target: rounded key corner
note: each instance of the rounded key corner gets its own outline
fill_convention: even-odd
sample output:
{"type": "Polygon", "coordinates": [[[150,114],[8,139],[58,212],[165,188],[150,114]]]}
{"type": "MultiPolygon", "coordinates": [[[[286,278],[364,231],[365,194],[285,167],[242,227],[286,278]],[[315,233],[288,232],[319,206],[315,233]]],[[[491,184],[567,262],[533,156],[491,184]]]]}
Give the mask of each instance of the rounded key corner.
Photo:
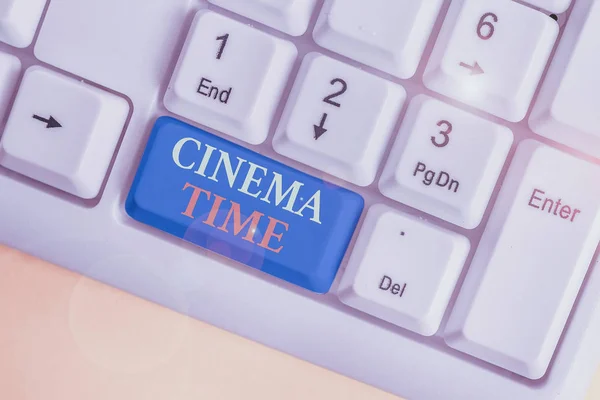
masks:
{"type": "Polygon", "coordinates": [[[536,138],[527,138],[520,142],[517,148],[518,153],[519,152],[528,151],[532,151],[536,149],[543,148],[553,149],[545,145],[536,138]]]}
{"type": "Polygon", "coordinates": [[[500,137],[508,142],[508,147],[510,148],[514,142],[514,138],[515,136],[513,131],[510,127],[503,125],[498,124],[497,127],[498,127],[497,131],[500,135],[499,134],[500,137]]]}
{"type": "Polygon", "coordinates": [[[25,69],[24,74],[23,81],[24,81],[26,77],[33,73],[43,73],[47,74],[51,72],[52,71],[47,68],[39,64],[34,64],[25,69]]]}
{"type": "Polygon", "coordinates": [[[419,107],[419,108],[431,101],[436,101],[436,99],[425,93],[418,93],[411,98],[409,104],[410,107],[419,107]]]}
{"type": "Polygon", "coordinates": [[[129,194],[126,199],[124,206],[125,211],[127,215],[131,218],[135,219],[135,215],[137,208],[135,201],[133,198],[132,193],[129,193],[129,194]]]}
{"type": "MultiPolygon", "coordinates": [[[[484,215],[478,215],[474,217],[467,215],[463,215],[462,217],[454,222],[453,223],[458,226],[470,231],[474,230],[480,226],[484,215]]],[[[466,239],[469,250],[471,246],[470,239],[465,236],[459,235],[466,239]]],[[[453,221],[448,221],[451,222],[453,221]]]]}
{"type": "Polygon", "coordinates": [[[16,56],[8,53],[0,53],[0,57],[4,59],[6,59],[2,62],[8,64],[14,69],[18,69],[22,68],[22,63],[19,57],[16,56]]]}
{"type": "Polygon", "coordinates": [[[282,46],[289,54],[290,58],[296,59],[299,53],[297,45],[293,42],[289,40],[285,39],[281,39],[275,42],[278,46],[282,46]]]}
{"type": "Polygon", "coordinates": [[[157,118],[156,117],[155,123],[152,130],[156,130],[169,125],[178,125],[183,124],[183,122],[172,116],[164,115],[157,118]]]}
{"type": "Polygon", "coordinates": [[[302,28],[296,28],[289,26],[285,30],[281,30],[285,33],[286,33],[295,38],[299,38],[307,33],[309,28],[308,24],[305,26],[300,27],[302,28]]]}
{"type": "Polygon", "coordinates": [[[379,219],[382,215],[389,214],[387,213],[393,214],[397,213],[393,208],[386,205],[382,203],[377,203],[372,205],[371,205],[368,210],[369,217],[371,218],[375,218],[379,219]]]}
{"type": "MultiPolygon", "coordinates": [[[[392,188],[398,182],[394,178],[394,174],[386,173],[385,169],[384,172],[377,183],[377,187],[380,193],[384,196],[393,200],[393,191],[389,188],[392,188]]],[[[387,170],[387,165],[386,168],[387,170]]]]}
{"type": "Polygon", "coordinates": [[[114,99],[115,104],[118,104],[118,107],[122,110],[123,118],[123,125],[125,122],[125,120],[128,116],[132,110],[133,104],[133,103],[130,98],[126,96],[123,94],[112,94],[108,92],[104,92],[108,95],[112,96],[112,99],[114,99]]]}
{"type": "Polygon", "coordinates": [[[198,10],[195,14],[193,24],[197,24],[199,19],[203,16],[206,15],[211,15],[223,18],[227,18],[220,14],[208,8],[204,7],[198,10]]]}
{"type": "Polygon", "coordinates": [[[145,199],[138,199],[137,182],[134,182],[127,197],[125,201],[124,207],[126,215],[135,221],[157,227],[161,225],[158,221],[158,218],[154,215],[146,210],[143,203],[145,199]]]}
{"type": "MultiPolygon", "coordinates": [[[[463,246],[463,249],[466,254],[465,255],[465,259],[472,247],[471,239],[468,237],[464,235],[457,233],[455,233],[457,242],[463,246]]],[[[477,218],[477,222],[472,228],[466,227],[468,226],[463,226],[463,228],[470,230],[476,229],[481,223],[481,218],[477,218]]]]}
{"type": "MultiPolygon", "coordinates": [[[[555,39],[559,37],[558,36],[560,32],[560,25],[558,21],[558,19],[551,18],[547,18],[554,31],[555,39]]],[[[557,13],[555,14],[561,14],[559,13],[561,12],[557,13]]],[[[565,9],[563,12],[566,11],[565,9]]]]}
{"type": "Polygon", "coordinates": [[[96,185],[91,185],[86,183],[86,177],[78,175],[76,176],[72,176],[69,182],[71,189],[67,190],[57,186],[57,188],[62,190],[75,196],[85,200],[93,200],[99,197],[102,186],[102,180],[98,180],[96,185]]]}
{"type": "Polygon", "coordinates": [[[272,140],[272,146],[276,153],[283,155],[285,155],[286,144],[290,141],[287,135],[286,130],[284,126],[282,126],[283,118],[276,129],[276,130],[272,140]]]}
{"type": "Polygon", "coordinates": [[[361,188],[366,188],[375,182],[376,176],[376,171],[366,171],[364,167],[361,165],[351,169],[353,173],[348,177],[343,179],[361,188]]]}
{"type": "Polygon", "coordinates": [[[304,288],[314,293],[320,295],[325,295],[329,293],[333,284],[333,279],[327,282],[323,282],[318,280],[313,279],[310,285],[304,288]]]}
{"type": "Polygon", "coordinates": [[[466,333],[464,329],[450,329],[447,327],[443,333],[443,339],[447,346],[459,350],[456,346],[462,343],[471,342],[466,333]]]}
{"type": "MultiPolygon", "coordinates": [[[[361,215],[365,207],[365,201],[362,195],[358,193],[350,191],[346,192],[350,195],[344,196],[344,205],[350,209],[355,210],[355,214],[359,216],[361,215]]],[[[343,189],[346,190],[348,189],[343,189]]]]}
{"type": "Polygon", "coordinates": [[[344,304],[349,306],[351,305],[347,304],[347,300],[346,299],[351,297],[354,295],[355,291],[353,286],[354,282],[349,283],[351,284],[345,284],[346,275],[348,272],[347,270],[343,272],[344,277],[343,278],[335,293],[335,294],[340,301],[344,304]]]}
{"type": "Polygon", "coordinates": [[[316,24],[312,32],[311,31],[311,36],[314,42],[320,47],[325,49],[326,47],[323,38],[327,30],[327,21],[325,16],[320,15],[316,24]]]}
{"type": "Polygon", "coordinates": [[[420,335],[426,337],[432,337],[436,335],[440,328],[441,321],[434,321],[433,318],[426,318],[426,319],[419,321],[415,327],[414,331],[420,335]]]}
{"type": "Polygon", "coordinates": [[[311,63],[318,59],[322,59],[324,58],[329,59],[330,57],[318,51],[314,50],[305,54],[302,60],[302,63],[311,63]]]}
{"type": "Polygon", "coordinates": [[[131,191],[127,197],[124,207],[127,216],[134,220],[141,222],[142,220],[142,210],[135,198],[136,194],[135,187],[132,187],[131,191]]]}
{"type": "Polygon", "coordinates": [[[531,101],[522,106],[518,106],[514,104],[507,105],[506,109],[505,107],[506,112],[501,115],[500,113],[496,114],[501,118],[509,122],[514,123],[519,123],[526,118],[528,109],[531,103],[531,101]]]}
{"type": "Polygon", "coordinates": [[[33,41],[33,37],[23,39],[19,40],[20,39],[6,41],[9,45],[17,49],[21,50],[25,49],[31,45],[33,41]]]}
{"type": "Polygon", "coordinates": [[[543,380],[546,376],[550,369],[550,361],[541,361],[533,365],[528,365],[525,363],[519,363],[519,367],[515,367],[515,371],[521,371],[521,373],[517,372],[524,377],[534,382],[543,380]]]}

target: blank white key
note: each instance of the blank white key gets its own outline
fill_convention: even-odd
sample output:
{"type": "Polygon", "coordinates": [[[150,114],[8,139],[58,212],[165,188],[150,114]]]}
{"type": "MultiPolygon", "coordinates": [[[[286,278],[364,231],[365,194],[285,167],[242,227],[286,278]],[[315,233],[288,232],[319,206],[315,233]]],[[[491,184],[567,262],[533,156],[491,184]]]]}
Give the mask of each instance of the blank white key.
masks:
{"type": "MultiPolygon", "coordinates": [[[[194,0],[175,0],[159,1],[137,0],[51,0],[34,48],[35,55],[39,60],[98,84],[129,96],[135,104],[136,112],[145,113],[148,104],[154,105],[158,92],[163,90],[165,76],[172,71],[172,60],[181,47],[179,43],[182,30],[188,26],[190,13],[198,2],[194,0]]],[[[137,131],[136,138],[141,136],[141,132],[137,131]]]]}
{"type": "Polygon", "coordinates": [[[5,115],[8,110],[9,103],[13,96],[14,92],[21,69],[21,62],[17,57],[4,53],[0,53],[0,121],[3,121],[5,115]]]}
{"type": "Polygon", "coordinates": [[[596,156],[600,158],[600,81],[597,74],[600,69],[600,59],[597,55],[600,44],[600,0],[578,0],[575,5],[557,51],[530,117],[529,124],[532,130],[539,134],[596,156]]]}
{"type": "Polygon", "coordinates": [[[286,156],[358,185],[366,186],[373,182],[394,125],[406,97],[406,92],[401,86],[317,53],[310,53],[304,59],[275,136],[273,145],[276,151],[286,156]]]}
{"type": "Polygon", "coordinates": [[[317,0],[209,0],[211,3],[227,9],[294,36],[299,36],[306,32],[316,1],[317,0]]]}
{"type": "Polygon", "coordinates": [[[36,66],[27,69],[11,112],[0,145],[0,165],[82,198],[89,199],[96,197],[102,185],[129,112],[129,105],[124,99],[76,80],[36,66]]]}
{"type": "Polygon", "coordinates": [[[482,1],[478,0],[456,0],[452,3],[424,75],[424,83],[428,88],[510,121],[516,122],[522,120],[525,116],[558,34],[558,24],[545,14],[509,0],[482,1]]]}
{"type": "Polygon", "coordinates": [[[507,128],[475,116],[434,99],[421,95],[413,99],[405,117],[399,134],[379,183],[380,191],[388,197],[466,228],[474,228],[479,225],[513,140],[512,132],[507,128]]]}
{"type": "Polygon", "coordinates": [[[316,42],[323,47],[401,78],[411,78],[415,73],[443,2],[442,0],[415,1],[411,0],[327,0],[320,15],[313,35],[316,42]]]}
{"type": "Polygon", "coordinates": [[[600,172],[600,167],[583,161],[534,141],[525,141],[518,150],[478,248],[445,331],[445,339],[450,346],[530,379],[540,379],[546,371],[600,239],[600,172]]]}
{"type": "Polygon", "coordinates": [[[2,0],[0,3],[0,41],[16,47],[23,48],[30,45],[34,36],[47,0],[2,0]]]}
{"type": "Polygon", "coordinates": [[[545,10],[555,13],[561,13],[567,10],[571,3],[571,0],[523,0],[523,2],[527,3],[545,10]]]}
{"type": "Polygon", "coordinates": [[[165,105],[170,111],[252,144],[262,143],[267,137],[271,123],[297,53],[296,48],[289,42],[279,39],[248,26],[210,11],[202,10],[197,14],[165,97],[165,105]]]}
{"type": "Polygon", "coordinates": [[[409,330],[428,336],[436,333],[470,248],[469,242],[465,237],[442,229],[416,218],[403,214],[383,205],[375,205],[369,210],[340,285],[338,295],[343,302],[353,307],[409,330]]]}

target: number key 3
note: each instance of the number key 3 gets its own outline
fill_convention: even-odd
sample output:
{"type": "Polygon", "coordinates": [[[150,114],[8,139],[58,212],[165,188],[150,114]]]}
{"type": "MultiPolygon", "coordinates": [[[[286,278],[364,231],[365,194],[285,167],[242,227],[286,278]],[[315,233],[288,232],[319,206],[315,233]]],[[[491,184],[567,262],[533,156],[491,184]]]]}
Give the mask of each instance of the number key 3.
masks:
{"type": "Polygon", "coordinates": [[[469,229],[476,227],[480,222],[512,142],[512,134],[509,129],[475,116],[434,99],[421,95],[413,98],[379,183],[379,188],[385,196],[469,229]]]}

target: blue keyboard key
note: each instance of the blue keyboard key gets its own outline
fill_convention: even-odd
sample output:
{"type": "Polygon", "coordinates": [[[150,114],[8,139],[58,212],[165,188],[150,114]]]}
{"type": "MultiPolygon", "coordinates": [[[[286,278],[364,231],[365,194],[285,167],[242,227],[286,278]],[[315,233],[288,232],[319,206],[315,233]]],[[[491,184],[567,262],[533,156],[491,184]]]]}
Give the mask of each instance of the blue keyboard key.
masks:
{"type": "Polygon", "coordinates": [[[329,291],[362,211],[364,202],[360,195],[306,174],[204,131],[169,117],[161,117],[156,121],[126,203],[126,210],[131,217],[143,223],[312,291],[322,293],[329,291]]]}

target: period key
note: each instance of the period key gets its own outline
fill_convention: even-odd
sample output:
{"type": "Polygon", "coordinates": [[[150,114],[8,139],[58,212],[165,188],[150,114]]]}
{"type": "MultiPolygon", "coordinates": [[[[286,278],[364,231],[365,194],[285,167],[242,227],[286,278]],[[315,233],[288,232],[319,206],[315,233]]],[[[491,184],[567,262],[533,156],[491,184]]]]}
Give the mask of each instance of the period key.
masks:
{"type": "Polygon", "coordinates": [[[155,124],[126,203],[126,210],[132,218],[214,252],[315,292],[322,293],[329,291],[363,208],[363,200],[360,195],[313,177],[204,131],[169,117],[160,117],[155,124]]]}
{"type": "Polygon", "coordinates": [[[438,330],[470,249],[470,243],[466,237],[439,227],[415,217],[402,213],[382,204],[375,204],[368,211],[342,279],[339,286],[338,295],[342,302],[357,309],[411,331],[427,336],[433,336],[438,330]]]}
{"type": "Polygon", "coordinates": [[[514,158],[452,313],[445,330],[445,340],[450,346],[530,379],[539,379],[545,375],[600,239],[600,167],[532,140],[521,144],[514,158]]]}

